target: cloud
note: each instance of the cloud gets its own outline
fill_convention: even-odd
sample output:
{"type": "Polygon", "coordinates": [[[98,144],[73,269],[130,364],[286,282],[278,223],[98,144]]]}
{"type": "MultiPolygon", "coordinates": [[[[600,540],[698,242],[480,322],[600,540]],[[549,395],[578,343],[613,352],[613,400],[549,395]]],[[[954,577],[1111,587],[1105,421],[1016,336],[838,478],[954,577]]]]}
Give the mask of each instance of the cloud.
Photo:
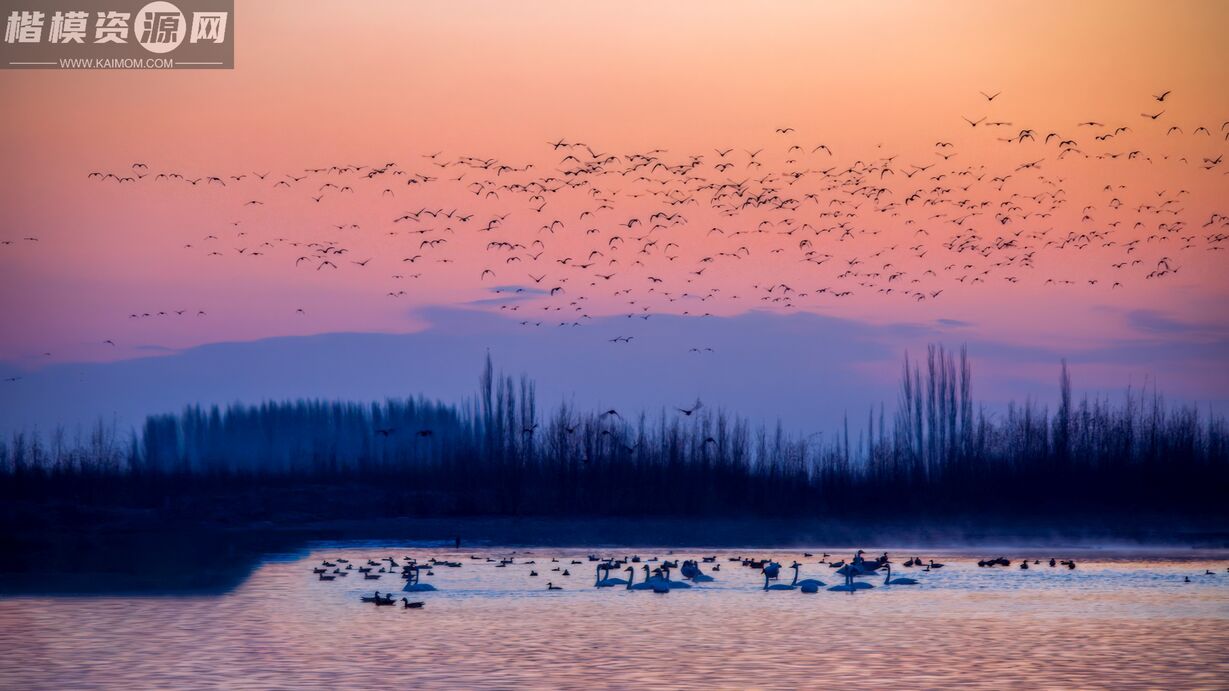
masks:
{"type": "Polygon", "coordinates": [[[1208,334],[1223,330],[1220,326],[1212,324],[1203,324],[1188,322],[1183,322],[1158,311],[1141,309],[1127,312],[1125,316],[1129,325],[1139,331],[1155,334],[1181,335],[1208,334]]]}
{"type": "Polygon", "coordinates": [[[335,333],[213,344],[169,352],[155,348],[148,356],[111,363],[62,363],[23,373],[22,387],[0,388],[0,435],[19,429],[86,426],[101,418],[125,426],[139,424],[146,414],[176,411],[189,404],[222,404],[305,397],[365,401],[420,395],[459,403],[473,395],[482,361],[489,352],[497,367],[512,375],[524,373],[537,382],[540,405],[548,408],[565,399],[585,408],[607,407],[653,413],[700,398],[707,406],[804,433],[833,430],[846,413],[854,417],[883,402],[893,407],[903,352],[924,356],[926,343],[942,342],[953,349],[966,343],[974,364],[974,396],[993,407],[1011,399],[1053,400],[1060,358],[1069,359],[1080,390],[1117,390],[1144,374],[1161,380],[1171,400],[1225,401],[1229,390],[1229,339],[1188,339],[1165,320],[1144,320],[1170,329],[1153,338],[1110,340],[1080,350],[995,342],[973,330],[961,332],[956,342],[936,323],[880,325],[819,315],[752,312],[726,317],[655,315],[647,320],[600,316],[577,328],[557,327],[559,319],[523,327],[521,319],[472,306],[420,309],[412,315],[423,328],[408,334],[335,333]],[[635,336],[630,343],[609,343],[615,336],[635,336]]]}
{"type": "Polygon", "coordinates": [[[548,295],[548,291],[534,287],[517,285],[506,285],[502,286],[492,286],[486,290],[497,295],[497,297],[480,299],[469,301],[463,304],[477,306],[496,305],[527,300],[536,297],[548,295]]]}

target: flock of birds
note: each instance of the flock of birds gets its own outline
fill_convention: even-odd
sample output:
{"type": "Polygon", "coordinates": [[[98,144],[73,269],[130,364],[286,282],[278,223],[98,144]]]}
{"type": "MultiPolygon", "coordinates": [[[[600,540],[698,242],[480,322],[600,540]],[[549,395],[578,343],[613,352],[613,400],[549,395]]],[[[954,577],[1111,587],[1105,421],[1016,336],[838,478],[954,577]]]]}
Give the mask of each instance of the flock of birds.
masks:
{"type": "MultiPolygon", "coordinates": [[[[514,162],[491,156],[428,154],[403,162],[339,163],[293,171],[188,172],[133,162],[125,170],[88,172],[89,181],[116,186],[115,194],[200,194],[223,215],[211,233],[184,239],[182,250],[203,259],[267,273],[274,264],[292,280],[315,281],[342,274],[389,300],[421,296],[459,284],[497,295],[487,303],[525,327],[577,328],[600,316],[626,316],[629,332],[606,340],[618,348],[633,343],[635,323],[661,313],[696,316],[755,308],[820,311],[844,298],[868,296],[922,303],[991,283],[1115,290],[1136,282],[1168,280],[1182,271],[1194,253],[1223,251],[1229,241],[1229,211],[1209,211],[1223,201],[1224,149],[1229,124],[1171,122],[1170,107],[1182,96],[1166,90],[1142,101],[1158,106],[1148,112],[1085,120],[1054,128],[1012,122],[1007,95],[983,92],[979,98],[987,113],[957,120],[961,133],[935,139],[929,151],[899,155],[882,148],[847,152],[787,127],[776,128],[769,146],[676,152],[659,149],[616,153],[587,142],[557,138],[538,161],[514,162]],[[974,159],[997,143],[1006,154],[974,159]]],[[[207,306],[162,305],[124,309],[128,320],[206,319],[215,315],[207,306]]],[[[126,343],[119,333],[97,335],[100,347],[126,343]]],[[[296,317],[310,318],[314,308],[309,304],[294,307],[296,317]]],[[[699,357],[714,349],[698,343],[686,352],[699,357]]],[[[35,236],[2,244],[37,244],[35,236]]]]}
{"type": "MultiPolygon", "coordinates": [[[[789,581],[781,579],[786,567],[774,559],[739,556],[727,557],[727,563],[758,571],[763,577],[762,590],[768,592],[793,591],[812,595],[823,589],[834,592],[855,592],[877,587],[869,578],[883,573],[883,587],[920,585],[919,579],[892,575],[892,562],[886,552],[875,558],[868,558],[864,550],[857,550],[849,560],[831,560],[831,553],[822,553],[816,564],[828,567],[840,580],[832,586],[817,578],[800,578],[803,564],[795,558],[787,569],[793,573],[789,581]]],[[[707,566],[712,573],[721,572],[721,565],[716,555],[681,560],[654,557],[643,559],[637,555],[614,557],[589,554],[586,561],[595,567],[593,588],[616,588],[631,591],[649,591],[660,594],[713,582],[717,578],[703,570],[707,566]],[[616,572],[627,573],[627,578],[611,576],[616,572]],[[677,569],[680,578],[671,577],[677,569]]],[[[378,560],[366,559],[366,565],[356,567],[345,558],[324,560],[312,570],[320,581],[333,581],[357,574],[367,581],[376,581],[386,577],[404,581],[401,591],[413,593],[436,591],[436,587],[421,580],[423,572],[430,577],[436,568],[461,568],[462,562],[432,558],[421,563],[408,555],[399,559],[389,556],[378,560]]],[[[537,559],[496,558],[471,555],[470,560],[491,565],[496,568],[529,567],[528,577],[539,577],[538,567],[554,575],[544,588],[549,591],[565,590],[560,583],[587,562],[578,559],[562,562],[556,557],[539,567],[537,559]]],[[[391,591],[382,594],[377,589],[372,596],[361,596],[361,602],[390,607],[400,602],[405,609],[422,609],[424,602],[395,597],[391,591]]],[[[946,564],[914,556],[903,562],[903,566],[923,573],[941,570],[946,564]]],[[[1010,567],[1013,562],[1005,557],[977,560],[978,568],[1010,567]]],[[[1048,568],[1075,570],[1078,566],[1074,559],[1061,560],[1053,557],[1048,560],[1048,568]]],[[[1044,560],[1024,558],[1017,563],[1020,570],[1046,567],[1044,560]]],[[[812,559],[816,554],[803,552],[801,559],[812,559]]],[[[1216,575],[1210,569],[1204,575],[1216,575]]],[[[1183,582],[1193,582],[1186,575],[1183,582]]]]}

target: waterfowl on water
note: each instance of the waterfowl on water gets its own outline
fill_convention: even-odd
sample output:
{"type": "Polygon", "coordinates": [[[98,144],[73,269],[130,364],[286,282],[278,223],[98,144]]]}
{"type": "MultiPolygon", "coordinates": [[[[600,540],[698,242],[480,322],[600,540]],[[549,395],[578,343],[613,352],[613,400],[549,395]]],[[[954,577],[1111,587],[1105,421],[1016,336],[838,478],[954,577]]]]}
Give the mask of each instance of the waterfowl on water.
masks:
{"type": "Polygon", "coordinates": [[[609,577],[609,572],[612,567],[608,564],[599,564],[596,570],[596,580],[594,586],[598,588],[621,586],[627,585],[628,581],[625,579],[609,577]],[[603,572],[607,574],[603,579],[603,572]]]}
{"type": "Polygon", "coordinates": [[[895,579],[891,579],[891,570],[890,563],[885,563],[887,570],[884,583],[885,586],[898,585],[916,585],[920,582],[914,579],[905,577],[899,577],[895,579]]]}
{"type": "Polygon", "coordinates": [[[710,582],[714,580],[713,577],[703,573],[700,568],[698,563],[693,560],[683,561],[681,569],[681,573],[683,577],[694,582],[710,582]]]}
{"type": "Polygon", "coordinates": [[[817,579],[810,578],[799,580],[800,570],[800,564],[796,562],[791,566],[794,570],[794,577],[792,584],[800,589],[803,593],[817,593],[818,589],[825,586],[825,583],[817,579]]]}
{"type": "Polygon", "coordinates": [[[853,579],[851,571],[846,571],[845,576],[845,583],[827,588],[829,591],[838,592],[855,592],[859,589],[853,579]]]}
{"type": "Polygon", "coordinates": [[[770,585],[770,577],[767,570],[763,570],[764,578],[764,583],[763,590],[768,591],[781,591],[794,590],[796,586],[789,584],[785,584],[779,583],[770,585]]]}
{"type": "Polygon", "coordinates": [[[549,582],[547,584],[547,590],[562,590],[563,588],[559,586],[555,586],[553,583],[549,582]]]}
{"type": "Polygon", "coordinates": [[[394,600],[390,592],[382,597],[378,591],[375,591],[374,596],[361,596],[360,600],[365,603],[371,603],[377,605],[389,605],[393,604],[394,600]]]}
{"type": "Polygon", "coordinates": [[[407,599],[403,597],[399,600],[403,603],[403,609],[418,609],[423,608],[424,602],[420,601],[416,601],[412,602],[407,600],[407,599]]]}

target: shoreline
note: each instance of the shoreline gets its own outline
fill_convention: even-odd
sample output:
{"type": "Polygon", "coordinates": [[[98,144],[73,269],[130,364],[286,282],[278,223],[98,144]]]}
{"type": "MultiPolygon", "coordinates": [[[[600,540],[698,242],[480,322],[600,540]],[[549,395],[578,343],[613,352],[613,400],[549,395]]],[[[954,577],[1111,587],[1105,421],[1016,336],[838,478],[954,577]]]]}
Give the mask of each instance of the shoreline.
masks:
{"type": "Polygon", "coordinates": [[[66,596],[99,595],[136,596],[221,594],[239,587],[263,562],[326,547],[369,543],[383,547],[405,545],[411,549],[456,552],[497,548],[517,549],[634,550],[642,549],[712,551],[862,547],[887,547],[905,551],[972,550],[987,552],[1127,552],[1190,556],[1190,552],[1229,551],[1229,527],[1220,521],[1136,520],[1129,529],[1109,521],[1076,523],[1002,522],[955,520],[906,523],[898,520],[771,519],[491,517],[490,516],[298,522],[249,521],[245,523],[129,521],[70,526],[26,523],[8,528],[0,538],[0,549],[15,558],[0,563],[0,596],[66,596]]]}

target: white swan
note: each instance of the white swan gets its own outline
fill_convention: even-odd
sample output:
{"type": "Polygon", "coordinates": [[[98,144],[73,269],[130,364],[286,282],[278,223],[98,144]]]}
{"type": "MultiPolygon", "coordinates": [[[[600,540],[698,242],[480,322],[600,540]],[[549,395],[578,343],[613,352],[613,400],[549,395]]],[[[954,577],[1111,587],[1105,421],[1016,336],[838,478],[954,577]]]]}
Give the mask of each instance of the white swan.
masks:
{"type": "Polygon", "coordinates": [[[699,564],[693,560],[684,561],[681,570],[683,577],[696,582],[711,582],[715,580],[713,577],[703,573],[700,569],[699,564]]]}
{"type": "Polygon", "coordinates": [[[403,592],[420,592],[437,591],[436,587],[430,584],[419,582],[418,568],[413,568],[408,571],[409,575],[407,582],[403,588],[403,592]]]}
{"type": "Polygon", "coordinates": [[[851,573],[847,571],[845,574],[845,583],[827,588],[829,591],[840,592],[854,592],[859,589],[855,587],[851,573]]]}
{"type": "Polygon", "coordinates": [[[903,577],[892,579],[890,563],[886,564],[887,571],[884,583],[885,586],[898,585],[916,585],[920,583],[916,580],[911,578],[903,577]]]}
{"type": "Polygon", "coordinates": [[[803,593],[817,593],[818,589],[825,586],[823,582],[817,579],[804,579],[800,581],[798,577],[799,576],[800,566],[796,561],[792,567],[794,570],[794,577],[792,585],[797,586],[803,593]]]}
{"type": "Polygon", "coordinates": [[[596,570],[596,578],[595,587],[599,588],[620,586],[627,585],[628,581],[620,578],[602,577],[602,572],[605,571],[608,573],[611,568],[610,564],[599,564],[596,570]]]}
{"type": "Polygon", "coordinates": [[[778,577],[781,566],[780,564],[774,561],[769,561],[762,566],[762,571],[767,575],[772,578],[778,577]]]}
{"type": "Polygon", "coordinates": [[[630,566],[624,570],[630,574],[626,587],[627,590],[654,590],[654,584],[648,580],[640,583],[634,583],[635,568],[630,566]]]}
{"type": "Polygon", "coordinates": [[[859,576],[866,575],[870,572],[853,564],[849,564],[835,571],[840,575],[847,577],[847,583],[851,589],[867,589],[875,587],[868,583],[856,581],[853,579],[859,576]]]}
{"type": "Polygon", "coordinates": [[[793,590],[797,587],[795,585],[778,583],[769,585],[770,577],[767,570],[762,570],[765,580],[763,590],[768,591],[782,591],[793,590]]]}
{"type": "MultiPolygon", "coordinates": [[[[671,589],[687,589],[693,586],[688,582],[670,580],[669,574],[670,572],[670,566],[664,563],[661,569],[662,576],[655,576],[649,579],[650,582],[663,581],[671,589]]],[[[647,573],[647,565],[646,570],[647,573]]]]}
{"type": "Polygon", "coordinates": [[[629,574],[629,579],[626,586],[627,590],[651,590],[657,592],[661,592],[676,589],[691,588],[690,584],[670,580],[661,576],[650,576],[648,566],[644,565],[645,581],[638,583],[633,583],[635,570],[632,566],[625,569],[629,574]]]}

